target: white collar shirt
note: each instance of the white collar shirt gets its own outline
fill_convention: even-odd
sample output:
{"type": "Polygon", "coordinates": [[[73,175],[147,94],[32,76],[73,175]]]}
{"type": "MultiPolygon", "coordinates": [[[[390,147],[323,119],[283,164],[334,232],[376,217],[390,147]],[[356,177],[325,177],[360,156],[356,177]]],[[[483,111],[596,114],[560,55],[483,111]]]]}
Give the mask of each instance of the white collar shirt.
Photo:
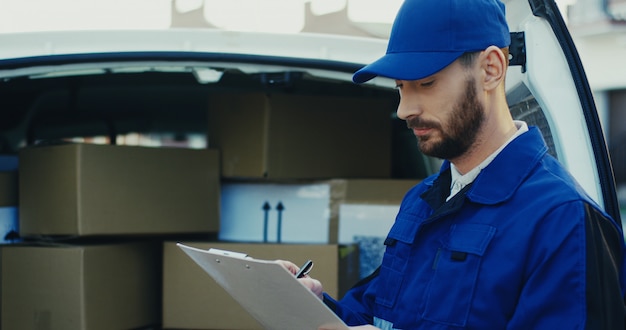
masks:
{"type": "Polygon", "coordinates": [[[523,121],[514,121],[517,128],[517,130],[514,135],[509,138],[504,144],[477,166],[465,174],[461,174],[453,164],[451,164],[451,179],[450,194],[447,199],[447,202],[466,186],[474,181],[481,171],[490,164],[497,155],[513,140],[520,135],[528,131],[528,125],[523,121]]]}

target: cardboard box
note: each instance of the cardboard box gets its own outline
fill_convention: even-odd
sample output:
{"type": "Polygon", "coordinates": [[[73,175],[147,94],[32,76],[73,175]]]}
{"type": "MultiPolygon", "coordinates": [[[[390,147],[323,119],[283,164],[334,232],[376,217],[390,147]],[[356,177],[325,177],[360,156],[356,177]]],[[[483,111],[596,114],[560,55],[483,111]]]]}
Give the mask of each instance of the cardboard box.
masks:
{"type": "Polygon", "coordinates": [[[35,235],[85,235],[193,233],[216,232],[219,227],[219,154],[217,150],[206,150],[82,144],[68,144],[26,148],[20,151],[19,191],[20,197],[20,231],[22,236],[35,235]]]}
{"type": "MultiPolygon", "coordinates": [[[[206,273],[173,242],[165,242],[164,247],[163,278],[163,321],[162,325],[164,329],[263,329],[260,325],[206,273]]],[[[203,249],[215,248],[245,253],[257,259],[274,260],[278,259],[289,260],[295,263],[303,263],[308,259],[314,260],[315,264],[310,275],[323,283],[325,291],[339,299],[358,279],[358,251],[355,246],[290,244],[245,244],[194,242],[185,242],[183,244],[203,249]]]]}
{"type": "Polygon", "coordinates": [[[315,179],[341,177],[348,178],[388,178],[391,173],[391,116],[396,110],[397,104],[387,99],[367,97],[352,98],[303,95],[250,93],[242,94],[219,93],[211,94],[209,101],[209,143],[212,148],[218,148],[222,153],[221,172],[225,178],[315,179]]]}
{"type": "Polygon", "coordinates": [[[24,246],[16,245],[4,246],[0,248],[1,275],[2,329],[91,330],[130,329],[159,324],[161,278],[160,273],[161,244],[149,243],[118,243],[120,244],[80,246],[24,246]]]}
{"type": "MultiPolygon", "coordinates": [[[[351,230],[349,226],[341,226],[341,206],[350,204],[352,215],[360,207],[367,210],[366,214],[376,215],[381,212],[370,212],[373,205],[384,211],[385,217],[371,220],[381,222],[383,227],[378,234],[385,235],[393,222],[403,196],[411,187],[417,184],[418,180],[378,179],[335,179],[305,182],[222,182],[221,202],[221,222],[219,236],[220,240],[242,242],[271,242],[294,243],[325,244],[350,243],[345,241],[339,242],[340,229],[347,233],[351,230]]],[[[364,234],[358,232],[346,235],[364,234]]]]}

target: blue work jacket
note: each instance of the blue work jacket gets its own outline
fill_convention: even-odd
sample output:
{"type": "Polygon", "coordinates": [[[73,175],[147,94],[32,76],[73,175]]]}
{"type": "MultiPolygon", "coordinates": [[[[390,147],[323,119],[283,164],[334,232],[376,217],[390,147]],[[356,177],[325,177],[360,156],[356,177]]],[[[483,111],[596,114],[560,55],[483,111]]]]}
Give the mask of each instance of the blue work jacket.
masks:
{"type": "Polygon", "coordinates": [[[385,242],[386,248],[381,267],[376,272],[356,285],[339,302],[325,294],[324,300],[332,310],[349,325],[372,324],[388,329],[624,329],[625,248],[621,226],[600,209],[555,159],[547,153],[547,147],[538,129],[532,126],[529,131],[514,139],[478,176],[475,181],[446,203],[450,190],[450,165],[445,161],[439,173],[424,180],[407,193],[385,242]]]}

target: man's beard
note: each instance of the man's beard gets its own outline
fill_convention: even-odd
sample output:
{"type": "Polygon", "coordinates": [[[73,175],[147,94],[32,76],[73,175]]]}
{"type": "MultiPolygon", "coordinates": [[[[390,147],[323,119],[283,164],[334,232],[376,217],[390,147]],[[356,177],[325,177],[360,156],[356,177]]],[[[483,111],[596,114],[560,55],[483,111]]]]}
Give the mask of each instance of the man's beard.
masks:
{"type": "Polygon", "coordinates": [[[423,136],[418,139],[418,146],[421,152],[426,155],[448,160],[457,158],[467,152],[476,140],[480,128],[484,121],[484,113],[482,104],[478,103],[475,87],[475,81],[472,77],[466,81],[466,88],[464,97],[455,105],[446,122],[440,124],[422,121],[419,116],[407,120],[407,124],[408,128],[425,127],[436,129],[441,133],[441,140],[437,142],[429,141],[430,136],[423,136]]]}

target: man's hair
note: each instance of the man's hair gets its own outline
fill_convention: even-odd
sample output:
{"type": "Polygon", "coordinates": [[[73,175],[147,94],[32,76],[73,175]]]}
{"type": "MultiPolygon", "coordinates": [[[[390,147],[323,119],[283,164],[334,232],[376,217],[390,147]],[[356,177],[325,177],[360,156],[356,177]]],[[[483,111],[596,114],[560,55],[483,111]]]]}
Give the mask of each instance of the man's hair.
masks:
{"type": "MultiPolygon", "coordinates": [[[[460,56],[459,60],[462,66],[466,68],[470,67],[474,62],[474,61],[480,52],[481,51],[477,51],[475,52],[467,52],[460,56]]],[[[508,66],[509,58],[509,49],[510,48],[506,47],[505,48],[501,48],[501,50],[504,54],[504,55],[507,60],[507,64],[508,66]]]]}

